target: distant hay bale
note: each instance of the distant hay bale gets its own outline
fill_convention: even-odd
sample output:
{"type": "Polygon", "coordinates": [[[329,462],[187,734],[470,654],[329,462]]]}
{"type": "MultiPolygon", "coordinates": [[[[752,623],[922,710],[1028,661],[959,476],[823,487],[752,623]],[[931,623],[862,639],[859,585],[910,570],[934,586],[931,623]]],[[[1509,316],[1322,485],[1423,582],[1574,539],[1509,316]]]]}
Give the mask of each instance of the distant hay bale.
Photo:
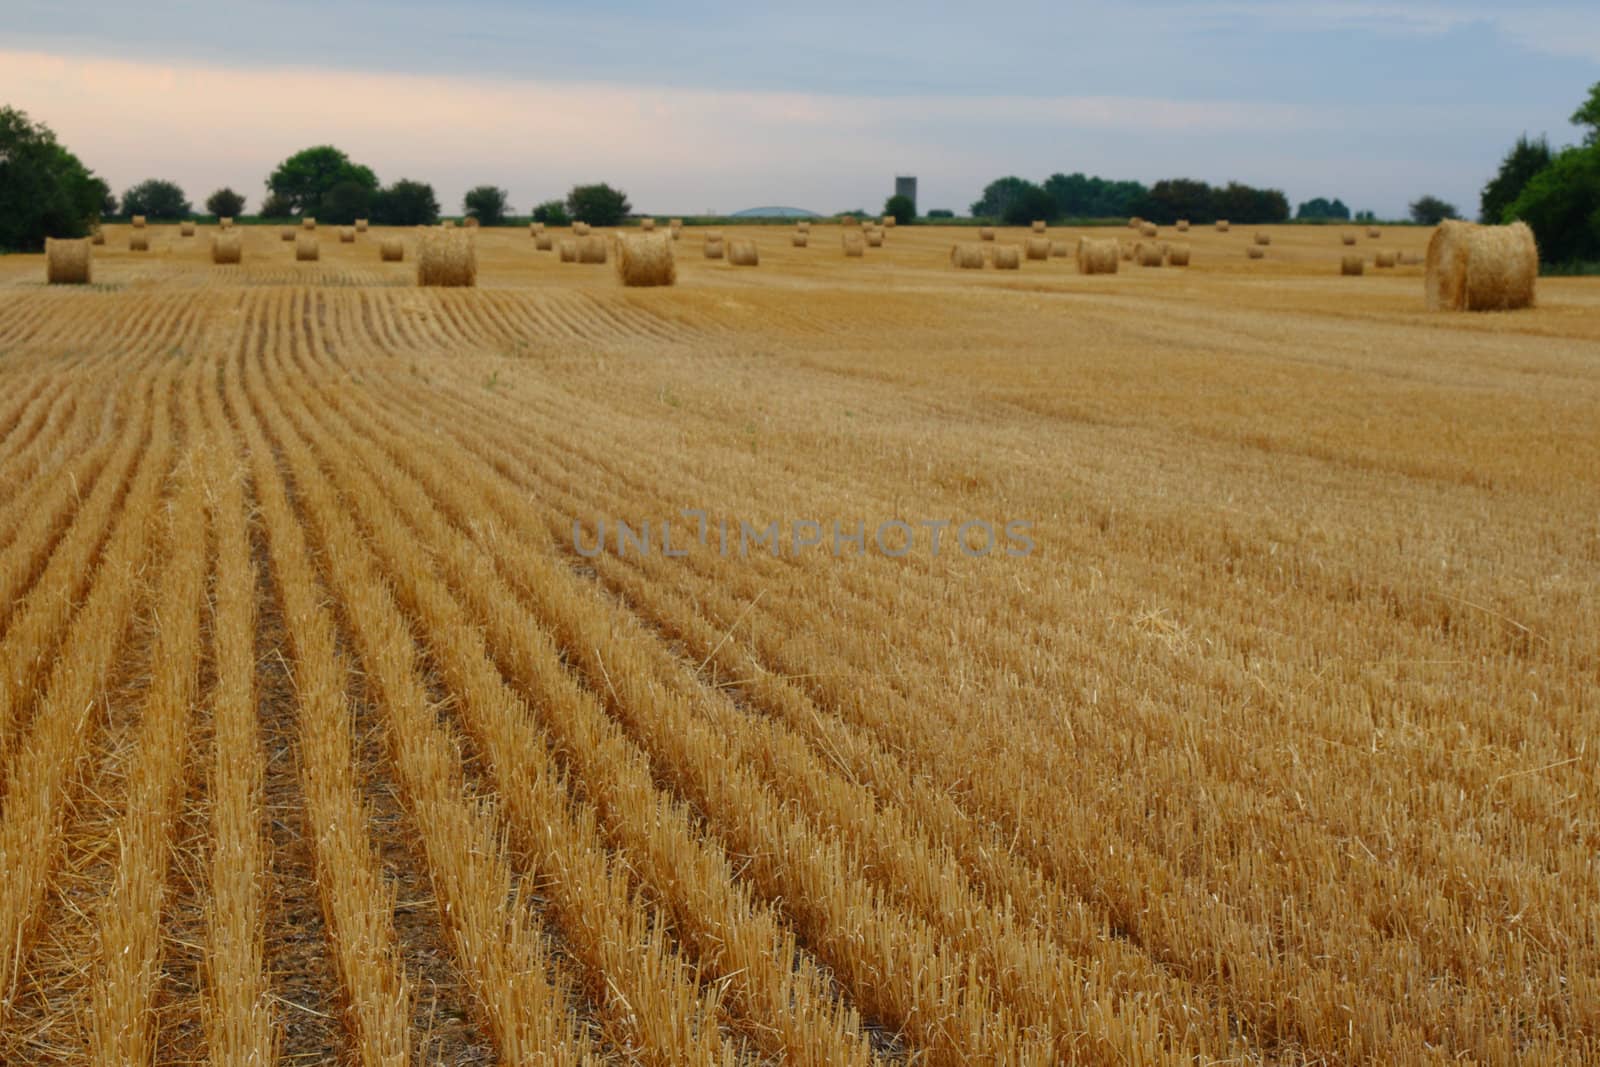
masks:
{"type": "Polygon", "coordinates": [[[1378,251],[1375,255],[1374,266],[1380,269],[1392,269],[1397,265],[1398,259],[1398,254],[1393,251],[1378,251]]]}
{"type": "Polygon", "coordinates": [[[301,229],[308,231],[314,231],[317,227],[317,222],[315,217],[302,217],[301,224],[301,229]]]}
{"type": "Polygon", "coordinates": [[[607,262],[608,254],[608,246],[606,240],[602,235],[594,234],[589,234],[576,239],[577,249],[577,262],[581,264],[603,264],[607,262]]]}
{"type": "Polygon", "coordinates": [[[704,236],[706,241],[716,241],[720,242],[724,240],[723,233],[719,230],[714,229],[706,232],[704,236]]]}
{"type": "Polygon", "coordinates": [[[294,241],[297,235],[295,228],[289,226],[285,226],[280,229],[280,239],[285,242],[294,241]]]}
{"type": "Polygon", "coordinates": [[[417,265],[417,285],[424,287],[471,287],[476,285],[477,265],[474,235],[469,232],[430,228],[419,232],[416,257],[417,265]]]}
{"type": "Polygon", "coordinates": [[[1215,224],[1215,228],[1217,232],[1226,233],[1230,231],[1230,222],[1227,220],[1217,220],[1215,224]]]}
{"type": "Polygon", "coordinates": [[[676,281],[676,270],[671,237],[667,234],[645,233],[647,234],[619,236],[617,244],[616,269],[620,280],[625,287],[672,286],[676,281]]]}
{"type": "Polygon", "coordinates": [[[809,234],[811,230],[811,224],[809,221],[801,220],[796,223],[797,232],[809,234]]]}
{"type": "Polygon", "coordinates": [[[1354,246],[1357,242],[1357,237],[1355,233],[1348,231],[1344,231],[1341,236],[1342,243],[1346,246],[1354,246]]]}
{"type": "Polygon", "coordinates": [[[1401,253],[1399,259],[1399,264],[1403,266],[1414,266],[1424,264],[1424,256],[1411,253],[1401,253]]]}
{"type": "Polygon", "coordinates": [[[1167,261],[1169,266],[1176,267],[1189,267],[1192,250],[1188,244],[1173,244],[1167,247],[1167,261]]]}
{"type": "Polygon", "coordinates": [[[1028,239],[1025,243],[1025,252],[1027,259],[1041,261],[1049,259],[1051,249],[1051,243],[1048,238],[1035,237],[1028,239]]]}
{"type": "Polygon", "coordinates": [[[848,258],[863,258],[865,251],[865,242],[859,231],[847,230],[842,236],[843,253],[848,258]]]}
{"type": "Polygon", "coordinates": [[[552,234],[546,233],[540,233],[535,238],[535,248],[539,251],[550,251],[554,246],[554,238],[552,234]]]}
{"type": "Polygon", "coordinates": [[[884,242],[884,235],[882,231],[878,229],[869,229],[864,231],[864,235],[865,241],[868,247],[881,247],[884,242]]]}
{"type": "Polygon", "coordinates": [[[356,219],[354,225],[355,229],[357,233],[366,233],[369,229],[369,219],[356,219]]]}
{"type": "Polygon", "coordinates": [[[1045,234],[1048,226],[1044,220],[1033,220],[1031,224],[1031,231],[1035,234],[1045,234]]]}
{"type": "Polygon", "coordinates": [[[722,239],[709,237],[704,241],[703,254],[705,259],[719,260],[725,258],[725,245],[722,239]]]}
{"type": "Polygon", "coordinates": [[[861,219],[853,215],[846,215],[841,218],[840,223],[847,227],[859,227],[861,224],[861,219]]]}
{"type": "Polygon", "coordinates": [[[530,222],[529,231],[531,237],[537,237],[545,232],[545,223],[536,221],[530,222]]]}
{"type": "Polygon", "coordinates": [[[1365,271],[1365,257],[1358,255],[1347,255],[1342,256],[1341,265],[1341,276],[1363,276],[1365,271]]]}
{"type": "Polygon", "coordinates": [[[962,242],[952,245],[950,252],[951,265],[958,269],[982,269],[985,262],[985,246],[980,242],[962,242]]]}
{"type": "Polygon", "coordinates": [[[558,248],[559,261],[563,263],[577,263],[577,240],[568,238],[560,240],[558,248]]]}
{"type": "Polygon", "coordinates": [[[225,231],[213,235],[211,241],[211,257],[213,264],[239,265],[242,259],[242,235],[235,231],[225,231]]]}
{"type": "Polygon", "coordinates": [[[1188,233],[1191,227],[1189,220],[1185,219],[1181,219],[1177,221],[1176,226],[1177,231],[1181,233],[1188,233]]]}
{"type": "Polygon", "coordinates": [[[648,233],[656,230],[656,220],[652,217],[647,217],[641,220],[640,226],[641,230],[648,233]]]}
{"type": "Polygon", "coordinates": [[[1254,243],[1259,246],[1269,246],[1272,242],[1271,235],[1263,232],[1257,232],[1254,236],[1254,243]]]}
{"type": "Polygon", "coordinates": [[[1121,259],[1120,242],[1114,239],[1098,240],[1087,238],[1080,238],[1076,250],[1076,259],[1079,273],[1087,275],[1118,273],[1121,259]]]}
{"type": "Polygon", "coordinates": [[[1049,254],[1051,258],[1068,258],[1072,256],[1074,252],[1074,248],[1068,241],[1056,240],[1050,241],[1050,250],[1049,254]]]}
{"type": "Polygon", "coordinates": [[[130,233],[129,244],[129,250],[133,252],[147,252],[150,246],[149,241],[149,237],[145,231],[141,230],[130,233]]]}
{"type": "Polygon", "coordinates": [[[996,240],[996,231],[991,227],[981,227],[979,231],[979,238],[983,241],[992,241],[996,240]]]}
{"type": "Polygon", "coordinates": [[[185,221],[180,224],[180,237],[191,237],[195,235],[196,230],[195,223],[191,221],[185,221]]]}
{"type": "Polygon", "coordinates": [[[1161,267],[1164,263],[1164,254],[1160,244],[1151,242],[1139,242],[1135,248],[1134,260],[1140,267],[1161,267]]]}
{"type": "Polygon", "coordinates": [[[451,229],[455,227],[455,222],[450,219],[441,219],[438,226],[443,229],[451,229]]]}
{"type": "Polygon", "coordinates": [[[1367,237],[1370,239],[1381,239],[1381,230],[1377,227],[1373,227],[1369,227],[1367,231],[1367,237]]]}
{"type": "Polygon", "coordinates": [[[1536,239],[1525,223],[1518,222],[1508,226],[1485,226],[1449,220],[1438,227],[1430,241],[1427,252],[1425,288],[1428,309],[1451,311],[1489,311],[1522,309],[1535,306],[1539,261],[1536,239]]]}
{"type": "Polygon", "coordinates": [[[892,215],[887,215],[882,218],[881,223],[884,228],[896,228],[897,224],[897,218],[892,215]]]}
{"type": "Polygon", "coordinates": [[[591,227],[586,222],[579,221],[572,223],[572,231],[574,235],[580,237],[589,235],[591,231],[591,227]]]}
{"type": "Polygon", "coordinates": [[[47,284],[54,285],[89,284],[91,280],[92,264],[91,239],[64,239],[46,238],[47,284]]]}
{"type": "Polygon", "coordinates": [[[1143,223],[1140,228],[1140,236],[1147,238],[1154,238],[1158,236],[1158,229],[1156,225],[1152,223],[1143,223]]]}
{"type": "Polygon", "coordinates": [[[727,257],[730,263],[735,266],[748,267],[754,267],[759,265],[759,253],[756,245],[753,241],[744,239],[736,239],[729,242],[727,257]]]}
{"type": "Polygon", "coordinates": [[[1134,216],[1129,219],[1128,224],[1128,228],[1138,230],[1142,228],[1144,220],[1140,217],[1134,216]]]}
{"type": "Polygon", "coordinates": [[[380,257],[382,262],[401,262],[404,258],[404,246],[402,240],[397,237],[385,237],[380,244],[380,257]]]}
{"type": "Polygon", "coordinates": [[[340,243],[354,243],[356,235],[353,227],[341,227],[338,234],[340,243]]]}
{"type": "Polygon", "coordinates": [[[1252,245],[1247,247],[1246,251],[1247,257],[1253,260],[1265,259],[1265,249],[1258,245],[1252,245]]]}
{"type": "Polygon", "coordinates": [[[320,259],[319,239],[314,233],[303,232],[295,236],[295,260],[303,262],[314,262],[320,259]]]}
{"type": "Polygon", "coordinates": [[[475,216],[467,216],[463,221],[464,228],[471,229],[478,229],[480,226],[480,220],[475,216]]]}
{"type": "Polygon", "coordinates": [[[145,229],[147,224],[145,215],[135,215],[131,217],[131,226],[135,229],[145,229]]]}
{"type": "Polygon", "coordinates": [[[97,228],[92,234],[90,239],[93,245],[102,246],[106,244],[106,238],[104,232],[97,228]]]}
{"type": "Polygon", "coordinates": [[[992,262],[995,269],[1008,270],[1016,270],[1020,269],[1022,258],[1022,250],[1020,246],[1012,244],[996,244],[992,251],[992,262]]]}
{"type": "Polygon", "coordinates": [[[234,226],[234,219],[231,217],[221,217],[219,220],[219,227],[224,230],[231,230],[234,226]]]}
{"type": "Polygon", "coordinates": [[[809,238],[809,234],[805,232],[795,232],[791,238],[793,247],[804,248],[808,247],[809,238]]]}
{"type": "Polygon", "coordinates": [[[682,230],[684,223],[682,218],[673,218],[669,220],[669,229],[676,232],[682,230]]]}

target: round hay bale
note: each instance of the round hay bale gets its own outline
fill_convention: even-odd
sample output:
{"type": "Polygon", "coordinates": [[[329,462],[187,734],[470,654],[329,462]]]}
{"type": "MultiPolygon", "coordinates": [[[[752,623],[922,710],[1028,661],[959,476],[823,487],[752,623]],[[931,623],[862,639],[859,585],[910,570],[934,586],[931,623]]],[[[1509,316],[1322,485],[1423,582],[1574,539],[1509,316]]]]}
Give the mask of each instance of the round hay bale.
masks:
{"type": "Polygon", "coordinates": [[[722,239],[709,237],[704,241],[703,254],[706,259],[719,260],[723,259],[725,255],[725,247],[722,239]]]}
{"type": "Polygon", "coordinates": [[[863,258],[865,251],[865,241],[858,231],[846,230],[842,236],[843,254],[849,258],[863,258]]]}
{"type": "Polygon", "coordinates": [[[467,216],[463,221],[464,228],[469,229],[478,229],[481,223],[476,216],[467,216]]]}
{"type": "Polygon", "coordinates": [[[1022,250],[1020,246],[1012,244],[995,244],[992,253],[992,262],[995,269],[1006,270],[1020,270],[1022,258],[1022,250]]]}
{"type": "Polygon", "coordinates": [[[620,280],[625,287],[672,286],[676,281],[676,270],[671,237],[667,234],[648,233],[639,235],[619,236],[617,245],[616,268],[620,280]]]}
{"type": "Polygon", "coordinates": [[[369,229],[369,219],[355,219],[354,227],[357,233],[366,233],[369,229]]]}
{"type": "Polygon", "coordinates": [[[191,237],[195,235],[196,230],[195,223],[191,221],[185,221],[180,224],[180,237],[191,237]]]}
{"type": "Polygon", "coordinates": [[[313,232],[303,232],[296,235],[295,242],[295,260],[301,262],[314,262],[320,259],[319,238],[313,232]]]}
{"type": "Polygon", "coordinates": [[[1231,226],[1229,220],[1217,220],[1215,224],[1216,231],[1222,233],[1226,233],[1230,231],[1231,226]]]}
{"type": "Polygon", "coordinates": [[[1048,226],[1044,220],[1033,220],[1031,224],[1031,231],[1035,234],[1045,234],[1048,226]]]}
{"type": "Polygon", "coordinates": [[[809,234],[805,232],[797,232],[792,235],[791,239],[793,247],[802,248],[808,247],[809,238],[809,234]]]}
{"type": "Polygon", "coordinates": [[[808,234],[811,232],[811,222],[802,220],[796,223],[797,232],[808,234]]]}
{"type": "Polygon", "coordinates": [[[892,228],[896,228],[897,224],[897,218],[892,215],[887,215],[882,218],[882,225],[884,229],[892,228]]]}
{"type": "Polygon", "coordinates": [[[1265,247],[1270,245],[1272,241],[1271,235],[1263,232],[1257,232],[1254,236],[1254,243],[1259,246],[1265,247]]]}
{"type": "Polygon", "coordinates": [[[213,235],[211,241],[211,259],[214,264],[236,265],[242,261],[242,235],[235,231],[225,231],[213,235]]]}
{"type": "Polygon", "coordinates": [[[1048,238],[1032,237],[1025,242],[1025,253],[1028,260],[1044,261],[1049,258],[1051,251],[1051,243],[1048,238]]]}
{"type": "Polygon", "coordinates": [[[979,231],[979,238],[983,241],[996,241],[996,231],[991,227],[981,227],[979,231]]]}
{"type": "Polygon", "coordinates": [[[859,227],[861,224],[861,219],[853,215],[846,215],[841,218],[840,223],[847,227],[859,227]]]}
{"type": "Polygon", "coordinates": [[[877,229],[869,229],[864,231],[864,236],[867,246],[875,248],[883,246],[884,240],[884,235],[882,231],[877,229]]]}
{"type": "Polygon", "coordinates": [[[417,252],[417,285],[424,287],[471,287],[476,285],[477,266],[474,235],[464,230],[460,231],[430,228],[419,233],[417,252]]]}
{"type": "Polygon", "coordinates": [[[221,217],[219,220],[219,227],[224,230],[231,230],[234,226],[234,219],[231,217],[221,217]]]}
{"type": "Polygon", "coordinates": [[[1447,220],[1435,231],[1427,250],[1425,286],[1429,310],[1464,311],[1516,310],[1535,306],[1539,261],[1536,239],[1525,223],[1518,222],[1508,226],[1485,226],[1447,220]]]}
{"type": "Polygon", "coordinates": [[[1365,260],[1363,256],[1346,254],[1341,259],[1341,276],[1363,276],[1365,271],[1365,260]]]}
{"type": "Polygon", "coordinates": [[[572,224],[572,233],[577,237],[588,236],[591,232],[591,227],[585,222],[577,221],[572,224]]]}
{"type": "Polygon", "coordinates": [[[90,240],[93,245],[102,246],[106,244],[106,236],[102,230],[96,229],[91,236],[90,240]]]}
{"type": "Polygon", "coordinates": [[[1370,239],[1381,239],[1381,230],[1377,227],[1373,227],[1369,227],[1367,231],[1367,237],[1370,239]]]}
{"type": "Polygon", "coordinates": [[[64,239],[46,238],[47,285],[90,284],[92,271],[91,239],[64,239]]]}
{"type": "Polygon", "coordinates": [[[669,220],[669,228],[674,231],[678,231],[682,229],[684,225],[684,222],[682,218],[673,218],[669,220]]]}
{"type": "Polygon", "coordinates": [[[1143,223],[1140,228],[1140,236],[1147,238],[1154,238],[1158,236],[1158,229],[1156,225],[1152,223],[1143,223]]]}
{"type": "Polygon", "coordinates": [[[1247,247],[1246,252],[1248,258],[1254,260],[1264,259],[1265,255],[1265,249],[1257,245],[1252,245],[1247,247]]]}
{"type": "Polygon", "coordinates": [[[382,238],[380,245],[380,256],[382,262],[401,262],[404,258],[404,246],[400,237],[391,237],[382,238]]]}
{"type": "Polygon", "coordinates": [[[1346,231],[1341,234],[1341,240],[1344,246],[1353,246],[1357,244],[1357,235],[1352,232],[1346,231]]]}
{"type": "Polygon", "coordinates": [[[314,231],[318,228],[316,218],[307,216],[302,218],[301,223],[301,228],[306,231],[314,231]]]}
{"type": "Polygon", "coordinates": [[[537,237],[545,232],[545,222],[530,222],[529,229],[530,237],[537,237]]]}
{"type": "Polygon", "coordinates": [[[554,246],[554,238],[552,234],[542,232],[535,237],[535,248],[539,251],[550,251],[554,246]]]}
{"type": "Polygon", "coordinates": [[[354,243],[356,235],[353,227],[341,227],[338,234],[340,243],[354,243]]]}
{"type": "Polygon", "coordinates": [[[1176,227],[1177,231],[1181,233],[1188,233],[1191,227],[1189,220],[1183,219],[1177,220],[1176,227]]]}
{"type": "Polygon", "coordinates": [[[729,242],[727,257],[732,266],[749,267],[759,266],[759,253],[756,245],[752,240],[740,239],[735,239],[729,242]]]}
{"type": "Polygon", "coordinates": [[[1398,254],[1393,251],[1378,251],[1375,255],[1374,264],[1376,268],[1383,269],[1392,269],[1397,265],[1398,259],[1398,254]]]}
{"type": "Polygon", "coordinates": [[[147,252],[150,246],[149,241],[149,237],[145,231],[139,230],[130,234],[129,243],[129,250],[133,252],[147,252]]]}
{"type": "Polygon", "coordinates": [[[1122,243],[1115,240],[1096,240],[1090,237],[1079,237],[1077,250],[1078,274],[1117,274],[1118,267],[1122,266],[1122,243]]]}
{"type": "Polygon", "coordinates": [[[1170,267],[1189,267],[1192,250],[1188,244],[1173,244],[1167,247],[1167,262],[1170,267]]]}
{"type": "Polygon", "coordinates": [[[450,219],[441,219],[439,223],[439,228],[444,229],[450,229],[455,228],[456,225],[454,221],[450,219]]]}
{"type": "Polygon", "coordinates": [[[1130,218],[1128,222],[1128,228],[1136,230],[1140,230],[1142,228],[1144,221],[1142,218],[1136,216],[1130,218]]]}
{"type": "Polygon", "coordinates": [[[650,216],[642,219],[640,224],[642,231],[649,233],[655,231],[656,227],[656,220],[650,216]]]}
{"type": "Polygon", "coordinates": [[[958,269],[982,269],[985,262],[985,245],[980,242],[962,242],[952,245],[950,252],[951,265],[958,269]]]}
{"type": "Polygon", "coordinates": [[[135,215],[131,217],[131,226],[135,229],[142,229],[146,228],[147,223],[145,215],[135,215]]]}
{"type": "Polygon", "coordinates": [[[1056,240],[1050,241],[1050,250],[1049,254],[1051,258],[1070,258],[1074,253],[1074,248],[1068,241],[1056,240]]]}
{"type": "Polygon", "coordinates": [[[1140,267],[1161,267],[1164,263],[1164,257],[1162,248],[1159,243],[1147,242],[1139,242],[1135,248],[1134,260],[1140,267]]]}
{"type": "Polygon", "coordinates": [[[295,228],[289,226],[285,226],[280,229],[280,239],[285,242],[295,241],[297,234],[295,228]]]}
{"type": "Polygon", "coordinates": [[[603,264],[607,262],[608,254],[608,248],[606,240],[602,235],[594,234],[589,234],[577,239],[577,262],[581,264],[603,264]]]}
{"type": "Polygon", "coordinates": [[[559,261],[563,263],[577,263],[577,240],[568,238],[561,240],[558,247],[559,261]]]}
{"type": "Polygon", "coordinates": [[[716,241],[720,242],[724,240],[724,234],[718,229],[713,229],[706,232],[704,236],[706,241],[716,241]]]}

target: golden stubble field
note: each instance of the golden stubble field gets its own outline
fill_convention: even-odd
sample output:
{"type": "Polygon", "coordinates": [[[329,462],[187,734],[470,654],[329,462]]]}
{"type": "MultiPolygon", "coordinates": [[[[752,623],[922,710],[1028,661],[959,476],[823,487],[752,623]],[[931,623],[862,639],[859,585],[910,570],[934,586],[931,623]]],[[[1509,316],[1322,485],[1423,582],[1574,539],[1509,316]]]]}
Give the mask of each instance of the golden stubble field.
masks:
{"type": "MultiPolygon", "coordinates": [[[[477,289],[417,290],[413,262],[379,263],[377,229],[346,245],[323,226],[319,263],[297,263],[275,228],[245,228],[242,267],[211,266],[207,238],[153,226],[148,254],[110,226],[89,288],[45,287],[42,256],[0,258],[0,938],[0,1061],[7,1063],[1265,1063],[1584,1062],[1600,1054],[1600,282],[1545,280],[1537,310],[1485,317],[1426,314],[1419,265],[1340,278],[1339,229],[1273,228],[1266,260],[1245,259],[1255,228],[1192,231],[1193,265],[1082,278],[1069,259],[958,273],[945,256],[970,230],[901,227],[859,261],[842,257],[837,226],[815,225],[809,249],[791,248],[788,227],[725,228],[759,244],[760,268],[703,260],[699,230],[684,231],[675,289],[622,290],[609,267],[560,264],[519,229],[480,233],[477,289]],[[685,508],[735,523],[1031,522],[1032,555],[912,552],[723,554],[686,536],[685,508]],[[686,555],[587,553],[596,523],[666,521],[686,555]]],[[[1357,251],[1423,252],[1426,230],[1362,231],[1357,251]]]]}

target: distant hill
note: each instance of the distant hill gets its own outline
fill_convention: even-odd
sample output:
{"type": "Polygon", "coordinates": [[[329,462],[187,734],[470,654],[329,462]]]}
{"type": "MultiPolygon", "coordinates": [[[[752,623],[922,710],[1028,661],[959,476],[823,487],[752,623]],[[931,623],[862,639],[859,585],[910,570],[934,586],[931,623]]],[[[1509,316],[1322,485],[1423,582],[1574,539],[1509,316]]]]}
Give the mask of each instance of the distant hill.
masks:
{"type": "Polygon", "coordinates": [[[747,209],[730,214],[727,218],[818,218],[823,217],[815,212],[799,208],[778,206],[765,206],[747,209]]]}

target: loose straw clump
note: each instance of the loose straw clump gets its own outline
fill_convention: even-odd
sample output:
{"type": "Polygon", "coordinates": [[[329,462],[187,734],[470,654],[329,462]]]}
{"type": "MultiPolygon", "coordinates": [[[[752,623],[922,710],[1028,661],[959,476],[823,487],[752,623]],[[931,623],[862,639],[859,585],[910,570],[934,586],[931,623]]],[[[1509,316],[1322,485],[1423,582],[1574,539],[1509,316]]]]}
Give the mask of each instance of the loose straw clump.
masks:
{"type": "Polygon", "coordinates": [[[47,285],[90,284],[92,271],[91,239],[64,239],[46,238],[47,285]]]}
{"type": "Polygon", "coordinates": [[[476,284],[477,266],[474,236],[469,232],[430,228],[419,232],[417,252],[417,285],[425,287],[470,287],[476,284]]]}
{"type": "Polygon", "coordinates": [[[630,287],[670,286],[676,283],[676,268],[670,235],[649,233],[619,237],[616,252],[616,269],[623,286],[630,287]]]}

